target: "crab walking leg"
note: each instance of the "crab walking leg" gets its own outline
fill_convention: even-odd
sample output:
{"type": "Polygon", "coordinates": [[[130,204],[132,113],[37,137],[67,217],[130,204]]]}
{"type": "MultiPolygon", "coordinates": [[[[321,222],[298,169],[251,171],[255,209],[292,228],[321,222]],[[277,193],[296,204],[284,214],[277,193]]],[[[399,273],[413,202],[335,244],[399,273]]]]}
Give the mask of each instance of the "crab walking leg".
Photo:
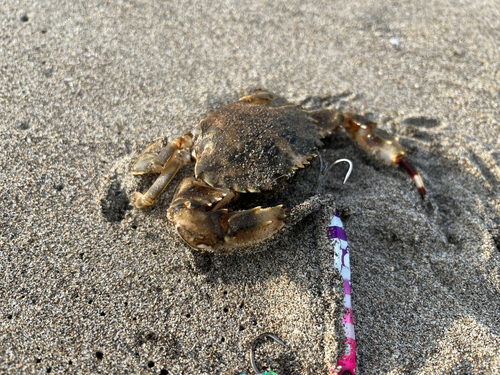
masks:
{"type": "Polygon", "coordinates": [[[356,368],[356,344],[354,332],[354,325],[351,301],[351,275],[349,259],[349,247],[346,234],[343,228],[343,225],[337,212],[336,211],[328,229],[328,235],[331,240],[333,247],[334,266],[338,269],[344,280],[345,295],[344,300],[344,311],[343,320],[347,346],[345,353],[337,362],[337,366],[331,368],[330,373],[341,375],[355,374],[356,368]]]}
{"type": "Polygon", "coordinates": [[[180,150],[172,157],[168,161],[163,168],[160,175],[146,193],[142,194],[138,192],[134,193],[131,198],[132,204],[137,208],[141,209],[152,205],[154,202],[170,182],[171,180],[182,166],[191,162],[190,150],[185,148],[180,150]]]}
{"type": "Polygon", "coordinates": [[[174,151],[178,151],[176,147],[170,144],[163,148],[163,140],[159,139],[154,142],[144,149],[136,160],[132,166],[131,171],[132,175],[139,175],[153,173],[161,173],[162,170],[165,163],[161,164],[155,160],[162,151],[167,147],[170,154],[173,155],[174,151]]]}
{"type": "Polygon", "coordinates": [[[372,153],[382,160],[389,164],[398,164],[408,172],[415,183],[422,197],[425,197],[426,190],[421,177],[415,168],[406,160],[406,149],[399,144],[396,139],[386,132],[376,128],[376,124],[361,116],[355,115],[348,113],[344,113],[344,121],[342,125],[357,145],[372,153]]]}
{"type": "Polygon", "coordinates": [[[275,94],[265,91],[258,91],[246,96],[240,98],[240,101],[245,101],[249,103],[256,104],[261,104],[266,105],[270,102],[277,98],[275,94]]]}
{"type": "Polygon", "coordinates": [[[175,139],[164,147],[163,146],[163,139],[158,139],[143,150],[132,166],[131,171],[132,175],[139,175],[153,173],[160,173],[164,170],[165,165],[179,150],[192,147],[193,141],[193,136],[190,132],[184,135],[175,139]]]}
{"type": "Polygon", "coordinates": [[[406,149],[398,143],[395,138],[383,130],[376,128],[376,124],[361,116],[345,112],[343,113],[336,111],[325,109],[321,109],[307,112],[315,121],[320,130],[320,134],[325,137],[329,135],[334,131],[345,129],[347,133],[354,143],[379,159],[390,165],[398,165],[405,169],[414,181],[417,188],[424,199],[426,191],[423,181],[419,173],[407,159],[406,149]]]}
{"type": "Polygon", "coordinates": [[[227,253],[236,248],[249,247],[271,237],[283,227],[286,215],[281,206],[266,208],[257,207],[247,210],[230,212],[223,207],[235,197],[235,193],[230,190],[212,187],[204,182],[193,177],[186,177],[182,182],[174,199],[167,213],[167,218],[174,223],[180,236],[194,249],[219,253],[227,253]]]}

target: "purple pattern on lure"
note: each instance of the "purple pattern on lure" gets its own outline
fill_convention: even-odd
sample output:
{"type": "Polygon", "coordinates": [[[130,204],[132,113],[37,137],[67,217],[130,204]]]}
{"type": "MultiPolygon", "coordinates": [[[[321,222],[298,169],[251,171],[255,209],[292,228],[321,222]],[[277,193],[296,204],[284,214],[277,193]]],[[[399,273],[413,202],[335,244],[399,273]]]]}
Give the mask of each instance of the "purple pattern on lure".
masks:
{"type": "Polygon", "coordinates": [[[348,280],[344,280],[344,283],[345,293],[349,295],[351,294],[351,290],[350,281],[348,280]]]}
{"type": "MultiPolygon", "coordinates": [[[[343,228],[335,226],[331,227],[328,227],[328,234],[330,239],[334,239],[337,238],[341,240],[347,241],[347,236],[343,228]]],[[[336,216],[338,216],[337,213],[336,216]]]]}
{"type": "MultiPolygon", "coordinates": [[[[334,226],[332,227],[328,227],[328,234],[330,239],[339,239],[347,242],[347,237],[346,233],[342,227],[334,226]]],[[[349,246],[345,247],[347,248],[342,248],[342,264],[345,268],[350,266],[344,262],[345,255],[349,253],[349,246]]],[[[339,217],[337,212],[335,216],[339,217]]]]}
{"type": "Polygon", "coordinates": [[[343,267],[346,267],[350,269],[350,266],[348,261],[346,264],[345,259],[346,255],[349,254],[350,249],[348,245],[345,249],[343,247],[342,252],[342,263],[343,267]]]}

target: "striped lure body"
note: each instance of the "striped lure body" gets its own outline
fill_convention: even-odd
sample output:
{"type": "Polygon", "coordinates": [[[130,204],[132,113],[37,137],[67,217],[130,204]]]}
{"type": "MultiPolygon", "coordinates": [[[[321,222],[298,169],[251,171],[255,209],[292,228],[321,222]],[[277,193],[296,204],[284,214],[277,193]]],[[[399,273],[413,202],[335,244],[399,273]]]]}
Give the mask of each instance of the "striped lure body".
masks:
{"type": "Polygon", "coordinates": [[[351,301],[351,273],[349,259],[349,247],[346,234],[343,228],[342,222],[337,212],[336,212],[331,221],[328,231],[328,236],[331,241],[333,248],[334,265],[340,272],[344,281],[344,291],[345,289],[343,322],[346,338],[346,350],[343,356],[338,359],[336,368],[330,368],[330,373],[341,375],[355,374],[356,366],[356,344],[354,332],[354,325],[351,301]]]}

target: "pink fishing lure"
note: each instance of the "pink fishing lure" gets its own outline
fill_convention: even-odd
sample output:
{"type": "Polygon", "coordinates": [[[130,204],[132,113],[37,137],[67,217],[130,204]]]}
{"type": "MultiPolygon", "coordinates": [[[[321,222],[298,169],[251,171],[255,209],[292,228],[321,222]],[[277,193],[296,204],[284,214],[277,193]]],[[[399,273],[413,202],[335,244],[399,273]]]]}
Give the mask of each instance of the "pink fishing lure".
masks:
{"type": "Polygon", "coordinates": [[[339,358],[336,365],[330,369],[330,373],[338,375],[355,375],[356,371],[356,344],[354,330],[353,312],[351,302],[351,275],[349,259],[349,246],[347,240],[347,236],[343,228],[342,222],[337,212],[336,212],[331,221],[328,231],[328,235],[332,243],[333,249],[334,266],[338,269],[341,274],[344,281],[344,286],[345,292],[343,322],[346,339],[346,350],[343,356],[339,358]]]}

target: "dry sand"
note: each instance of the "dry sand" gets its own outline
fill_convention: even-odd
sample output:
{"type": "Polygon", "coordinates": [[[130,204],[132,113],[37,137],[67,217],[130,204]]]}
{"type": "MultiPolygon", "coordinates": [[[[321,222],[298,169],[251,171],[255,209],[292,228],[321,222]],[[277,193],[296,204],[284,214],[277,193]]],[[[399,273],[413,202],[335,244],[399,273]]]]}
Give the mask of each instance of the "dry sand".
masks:
{"type": "MultiPolygon", "coordinates": [[[[172,137],[195,124],[214,108],[236,99],[248,88],[261,86],[312,109],[323,106],[361,112],[380,122],[380,127],[400,137],[428,187],[428,197],[423,203],[409,178],[402,171],[373,162],[342,135],[327,140],[324,155],[330,161],[346,156],[354,162],[354,171],[346,186],[340,183],[344,171],[338,167],[328,178],[322,192],[334,195],[350,240],[359,374],[500,374],[500,279],[499,275],[500,177],[499,125],[500,117],[500,16],[498,3],[474,1],[309,2],[295,0],[264,2],[159,2],[151,1],[22,2],[0,1],[0,374],[64,373],[251,374],[247,351],[256,335],[272,330],[290,346],[289,351],[269,342],[259,347],[259,361],[280,374],[326,374],[327,362],[340,347],[334,313],[343,294],[315,229],[325,225],[321,215],[311,215],[293,227],[279,243],[256,255],[214,258],[204,271],[193,271],[182,242],[177,239],[164,216],[178,181],[192,170],[185,168],[153,208],[142,212],[129,209],[128,198],[134,189],[144,190],[152,180],[128,175],[129,165],[146,144],[161,135],[172,137]]],[[[317,163],[293,180],[290,189],[276,198],[296,204],[307,197],[318,170],[317,163]]]]}

